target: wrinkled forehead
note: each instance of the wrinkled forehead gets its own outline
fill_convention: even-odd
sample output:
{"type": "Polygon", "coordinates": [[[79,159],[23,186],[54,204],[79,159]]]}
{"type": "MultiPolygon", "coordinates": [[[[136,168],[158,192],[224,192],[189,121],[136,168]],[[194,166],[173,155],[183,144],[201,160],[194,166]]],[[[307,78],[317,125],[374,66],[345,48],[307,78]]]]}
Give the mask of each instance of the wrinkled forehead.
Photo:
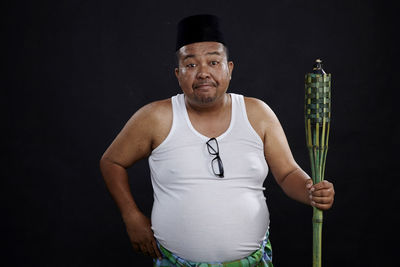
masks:
{"type": "Polygon", "coordinates": [[[180,58],[186,58],[187,56],[194,57],[210,55],[215,54],[213,55],[218,55],[225,56],[226,58],[226,53],[224,49],[224,45],[222,43],[216,42],[196,42],[198,43],[194,43],[186,45],[180,48],[178,51],[180,58]]]}

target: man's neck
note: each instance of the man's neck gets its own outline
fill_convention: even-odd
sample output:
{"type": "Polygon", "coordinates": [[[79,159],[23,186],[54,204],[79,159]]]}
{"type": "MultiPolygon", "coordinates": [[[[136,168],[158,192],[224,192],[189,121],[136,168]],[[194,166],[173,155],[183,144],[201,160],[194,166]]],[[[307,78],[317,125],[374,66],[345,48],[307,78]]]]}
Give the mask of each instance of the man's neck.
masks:
{"type": "Polygon", "coordinates": [[[229,94],[225,93],[220,99],[217,99],[211,103],[198,104],[190,103],[187,98],[185,98],[185,102],[188,113],[198,116],[213,116],[218,115],[224,113],[228,109],[230,109],[231,105],[231,98],[229,94]]]}
{"type": "Polygon", "coordinates": [[[213,105],[206,107],[194,107],[186,103],[189,119],[191,123],[195,130],[205,136],[210,137],[218,137],[228,129],[231,121],[231,110],[232,103],[230,94],[225,94],[221,97],[220,102],[216,101],[213,105]]]}

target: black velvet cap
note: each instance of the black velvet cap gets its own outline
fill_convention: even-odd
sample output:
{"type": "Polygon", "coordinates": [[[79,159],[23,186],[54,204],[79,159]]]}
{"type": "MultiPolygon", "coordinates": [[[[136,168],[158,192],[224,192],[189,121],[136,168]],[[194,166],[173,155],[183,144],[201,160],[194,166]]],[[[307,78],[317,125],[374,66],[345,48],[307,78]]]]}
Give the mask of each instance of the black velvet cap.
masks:
{"type": "Polygon", "coordinates": [[[223,35],[220,28],[219,18],[213,15],[203,14],[205,15],[196,15],[184,18],[178,23],[177,28],[176,51],[182,47],[188,44],[199,42],[212,41],[218,42],[226,45],[224,39],[223,35]]]}

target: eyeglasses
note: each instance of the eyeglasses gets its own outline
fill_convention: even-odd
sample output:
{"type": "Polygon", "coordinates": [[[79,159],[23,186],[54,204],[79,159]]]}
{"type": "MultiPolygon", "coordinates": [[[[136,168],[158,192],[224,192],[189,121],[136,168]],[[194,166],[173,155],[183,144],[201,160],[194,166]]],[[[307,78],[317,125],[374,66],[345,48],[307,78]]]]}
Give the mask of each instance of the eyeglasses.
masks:
{"type": "Polygon", "coordinates": [[[224,176],[224,170],[222,161],[219,155],[219,147],[216,138],[211,138],[206,142],[208,151],[211,155],[216,156],[212,159],[211,164],[211,165],[214,175],[215,175],[221,178],[225,177],[224,176]]]}

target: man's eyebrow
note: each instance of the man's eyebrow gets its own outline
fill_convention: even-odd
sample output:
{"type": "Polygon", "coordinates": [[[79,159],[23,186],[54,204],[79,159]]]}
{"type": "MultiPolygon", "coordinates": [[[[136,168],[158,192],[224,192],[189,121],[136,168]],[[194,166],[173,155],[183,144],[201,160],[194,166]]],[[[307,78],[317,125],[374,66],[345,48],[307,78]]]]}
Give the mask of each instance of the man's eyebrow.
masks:
{"type": "MultiPolygon", "coordinates": [[[[187,55],[183,58],[183,62],[184,61],[189,58],[194,58],[197,56],[193,54],[189,54],[187,55]]],[[[214,52],[209,52],[205,54],[207,55],[221,55],[221,53],[217,51],[212,51],[214,52]]]]}
{"type": "Polygon", "coordinates": [[[196,56],[192,54],[190,54],[186,55],[183,59],[183,61],[184,61],[189,58],[193,58],[196,56]]]}
{"type": "Polygon", "coordinates": [[[222,55],[217,51],[213,51],[215,52],[208,52],[207,55],[222,55]]]}

